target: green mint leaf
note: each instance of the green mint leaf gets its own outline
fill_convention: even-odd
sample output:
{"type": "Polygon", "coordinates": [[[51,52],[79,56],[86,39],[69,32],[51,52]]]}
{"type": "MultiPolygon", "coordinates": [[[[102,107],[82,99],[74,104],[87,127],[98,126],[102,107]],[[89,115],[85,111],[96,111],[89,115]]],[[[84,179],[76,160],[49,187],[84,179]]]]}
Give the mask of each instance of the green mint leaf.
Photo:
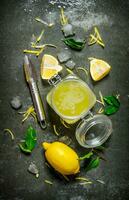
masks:
{"type": "Polygon", "coordinates": [[[106,103],[106,105],[104,109],[104,114],[109,115],[111,115],[115,113],[119,110],[120,104],[119,100],[115,97],[117,96],[111,95],[113,96],[106,96],[103,98],[105,103],[106,103]]]}
{"type": "Polygon", "coordinates": [[[99,166],[100,162],[100,160],[98,156],[96,159],[92,159],[89,163],[86,168],[86,171],[88,171],[94,168],[97,168],[99,166]]]}
{"type": "Polygon", "coordinates": [[[63,40],[64,43],[71,48],[77,50],[82,50],[84,48],[85,42],[84,40],[84,42],[76,41],[76,40],[72,38],[68,38],[68,39],[63,40]]]}
{"type": "Polygon", "coordinates": [[[103,98],[104,102],[109,105],[113,105],[111,98],[111,96],[107,96],[103,98]]]}
{"type": "Polygon", "coordinates": [[[25,141],[20,144],[19,145],[20,149],[25,153],[31,153],[35,146],[37,141],[36,134],[35,128],[34,130],[32,126],[29,126],[26,132],[25,141]]]}
{"type": "Polygon", "coordinates": [[[107,96],[103,98],[106,104],[114,106],[119,108],[120,104],[119,100],[115,97],[117,96],[111,95],[113,96],[107,96]]]}
{"type": "Polygon", "coordinates": [[[89,159],[93,154],[93,152],[89,152],[89,153],[81,157],[79,157],[79,160],[89,159]]]}
{"type": "Polygon", "coordinates": [[[109,115],[111,115],[117,112],[119,108],[114,106],[113,106],[109,105],[111,106],[106,106],[104,109],[104,114],[109,115]]]}
{"type": "Polygon", "coordinates": [[[112,99],[113,105],[119,108],[120,106],[120,102],[117,97],[116,99],[116,96],[112,96],[112,99]]]}
{"type": "Polygon", "coordinates": [[[35,146],[37,141],[36,134],[36,133],[32,126],[29,126],[26,133],[25,142],[27,147],[31,152],[33,150],[35,146]]]}

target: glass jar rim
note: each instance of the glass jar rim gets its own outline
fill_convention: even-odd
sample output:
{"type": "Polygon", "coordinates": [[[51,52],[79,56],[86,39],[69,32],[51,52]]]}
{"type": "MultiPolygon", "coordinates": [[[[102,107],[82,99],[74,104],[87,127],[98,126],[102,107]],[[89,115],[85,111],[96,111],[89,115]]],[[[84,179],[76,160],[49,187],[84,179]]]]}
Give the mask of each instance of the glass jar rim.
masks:
{"type": "MultiPolygon", "coordinates": [[[[76,129],[75,135],[77,140],[80,145],[86,148],[93,148],[101,145],[108,139],[111,134],[113,130],[112,126],[112,122],[111,122],[110,118],[103,114],[96,114],[98,115],[94,115],[94,116],[87,119],[81,120],[81,121],[78,125],[76,129]],[[101,134],[92,140],[96,141],[96,143],[90,145],[86,142],[84,143],[83,139],[81,138],[85,137],[85,136],[89,130],[90,129],[94,127],[99,124],[104,125],[105,129],[104,135],[101,136],[101,134]]],[[[86,139],[84,140],[86,141],[86,139]]]]}

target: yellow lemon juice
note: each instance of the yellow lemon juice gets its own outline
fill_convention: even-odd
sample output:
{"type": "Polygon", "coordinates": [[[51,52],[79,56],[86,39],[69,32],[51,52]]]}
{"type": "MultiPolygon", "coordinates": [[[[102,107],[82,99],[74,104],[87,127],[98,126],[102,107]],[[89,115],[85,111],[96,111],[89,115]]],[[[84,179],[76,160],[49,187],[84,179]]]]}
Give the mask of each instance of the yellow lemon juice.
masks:
{"type": "Polygon", "coordinates": [[[88,85],[83,82],[83,81],[76,79],[74,80],[71,79],[63,81],[57,85],[52,94],[52,105],[54,109],[62,118],[67,119],[77,119],[77,118],[82,116],[88,112],[94,104],[96,100],[95,96],[88,86],[88,85]]]}

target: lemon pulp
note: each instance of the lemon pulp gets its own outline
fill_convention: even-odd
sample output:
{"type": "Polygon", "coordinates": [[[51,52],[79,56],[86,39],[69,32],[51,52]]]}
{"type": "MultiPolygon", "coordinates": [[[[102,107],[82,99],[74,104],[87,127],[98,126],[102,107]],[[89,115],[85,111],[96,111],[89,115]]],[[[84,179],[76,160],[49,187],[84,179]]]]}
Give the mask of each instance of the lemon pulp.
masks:
{"type": "Polygon", "coordinates": [[[92,92],[86,84],[81,81],[75,80],[67,80],[62,82],[55,88],[55,89],[52,95],[52,104],[56,111],[63,116],[74,117],[81,115],[90,109],[91,105],[94,102],[95,98],[92,92]]]}

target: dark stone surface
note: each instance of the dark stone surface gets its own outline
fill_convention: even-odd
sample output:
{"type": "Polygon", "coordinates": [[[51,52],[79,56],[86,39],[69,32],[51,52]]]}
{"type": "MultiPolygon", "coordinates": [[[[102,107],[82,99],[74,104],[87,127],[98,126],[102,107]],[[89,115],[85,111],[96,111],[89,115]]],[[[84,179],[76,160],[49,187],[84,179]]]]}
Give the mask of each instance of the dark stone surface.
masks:
{"type": "MultiPolygon", "coordinates": [[[[1,0],[0,3],[0,92],[0,200],[94,200],[124,200],[129,199],[129,122],[129,28],[128,20],[129,18],[129,1],[115,0],[111,1],[101,0],[96,1],[92,0],[87,1],[77,0],[62,1],[56,0],[54,6],[47,1],[39,0],[23,0],[19,1],[13,0],[1,0]],[[105,185],[95,182],[94,184],[82,186],[76,181],[67,182],[48,168],[45,164],[41,143],[43,141],[53,141],[57,139],[52,130],[51,123],[55,117],[48,106],[45,99],[46,95],[50,88],[46,83],[42,83],[39,78],[39,85],[42,97],[44,101],[47,114],[47,120],[49,123],[47,130],[41,130],[39,126],[31,119],[22,124],[22,116],[10,107],[10,101],[13,96],[20,96],[23,103],[22,111],[27,108],[32,103],[27,85],[24,79],[22,64],[23,62],[23,49],[29,48],[32,34],[39,35],[43,27],[45,28],[44,42],[56,44],[58,49],[48,48],[44,52],[56,56],[59,51],[66,46],[60,41],[63,37],[59,21],[59,10],[58,5],[66,5],[67,12],[71,19],[73,25],[84,25],[84,28],[74,27],[79,36],[83,35],[87,37],[94,25],[97,25],[99,28],[106,46],[104,50],[100,47],[96,45],[90,47],[86,46],[81,52],[75,52],[71,50],[73,58],[78,66],[89,66],[88,57],[95,57],[104,59],[111,64],[112,68],[110,75],[101,81],[95,84],[88,80],[97,97],[100,89],[104,95],[118,92],[120,94],[121,106],[120,111],[111,117],[113,124],[114,130],[105,153],[106,162],[102,161],[100,167],[86,174],[83,167],[80,176],[88,176],[94,179],[99,179],[104,181],[105,185]],[[24,132],[29,124],[36,128],[38,136],[38,145],[29,157],[20,152],[18,144],[24,137],[24,132]],[[48,11],[52,13],[52,21],[56,17],[56,25],[51,28],[47,28],[33,19],[38,16],[47,21],[48,11]],[[33,160],[40,171],[40,175],[37,180],[34,176],[27,172],[28,166],[33,160]],[[15,139],[13,142],[9,134],[3,132],[3,128],[10,128],[15,134],[15,139]],[[53,182],[53,186],[44,183],[45,178],[53,182]]],[[[81,155],[87,151],[78,145],[74,137],[74,133],[75,129],[69,130],[62,128],[57,117],[58,129],[63,133],[60,135],[68,135],[73,141],[71,146],[81,155]]],[[[31,56],[39,77],[39,71],[41,57],[37,58],[31,56]]],[[[85,80],[85,76],[81,78],[85,80]]]]}

